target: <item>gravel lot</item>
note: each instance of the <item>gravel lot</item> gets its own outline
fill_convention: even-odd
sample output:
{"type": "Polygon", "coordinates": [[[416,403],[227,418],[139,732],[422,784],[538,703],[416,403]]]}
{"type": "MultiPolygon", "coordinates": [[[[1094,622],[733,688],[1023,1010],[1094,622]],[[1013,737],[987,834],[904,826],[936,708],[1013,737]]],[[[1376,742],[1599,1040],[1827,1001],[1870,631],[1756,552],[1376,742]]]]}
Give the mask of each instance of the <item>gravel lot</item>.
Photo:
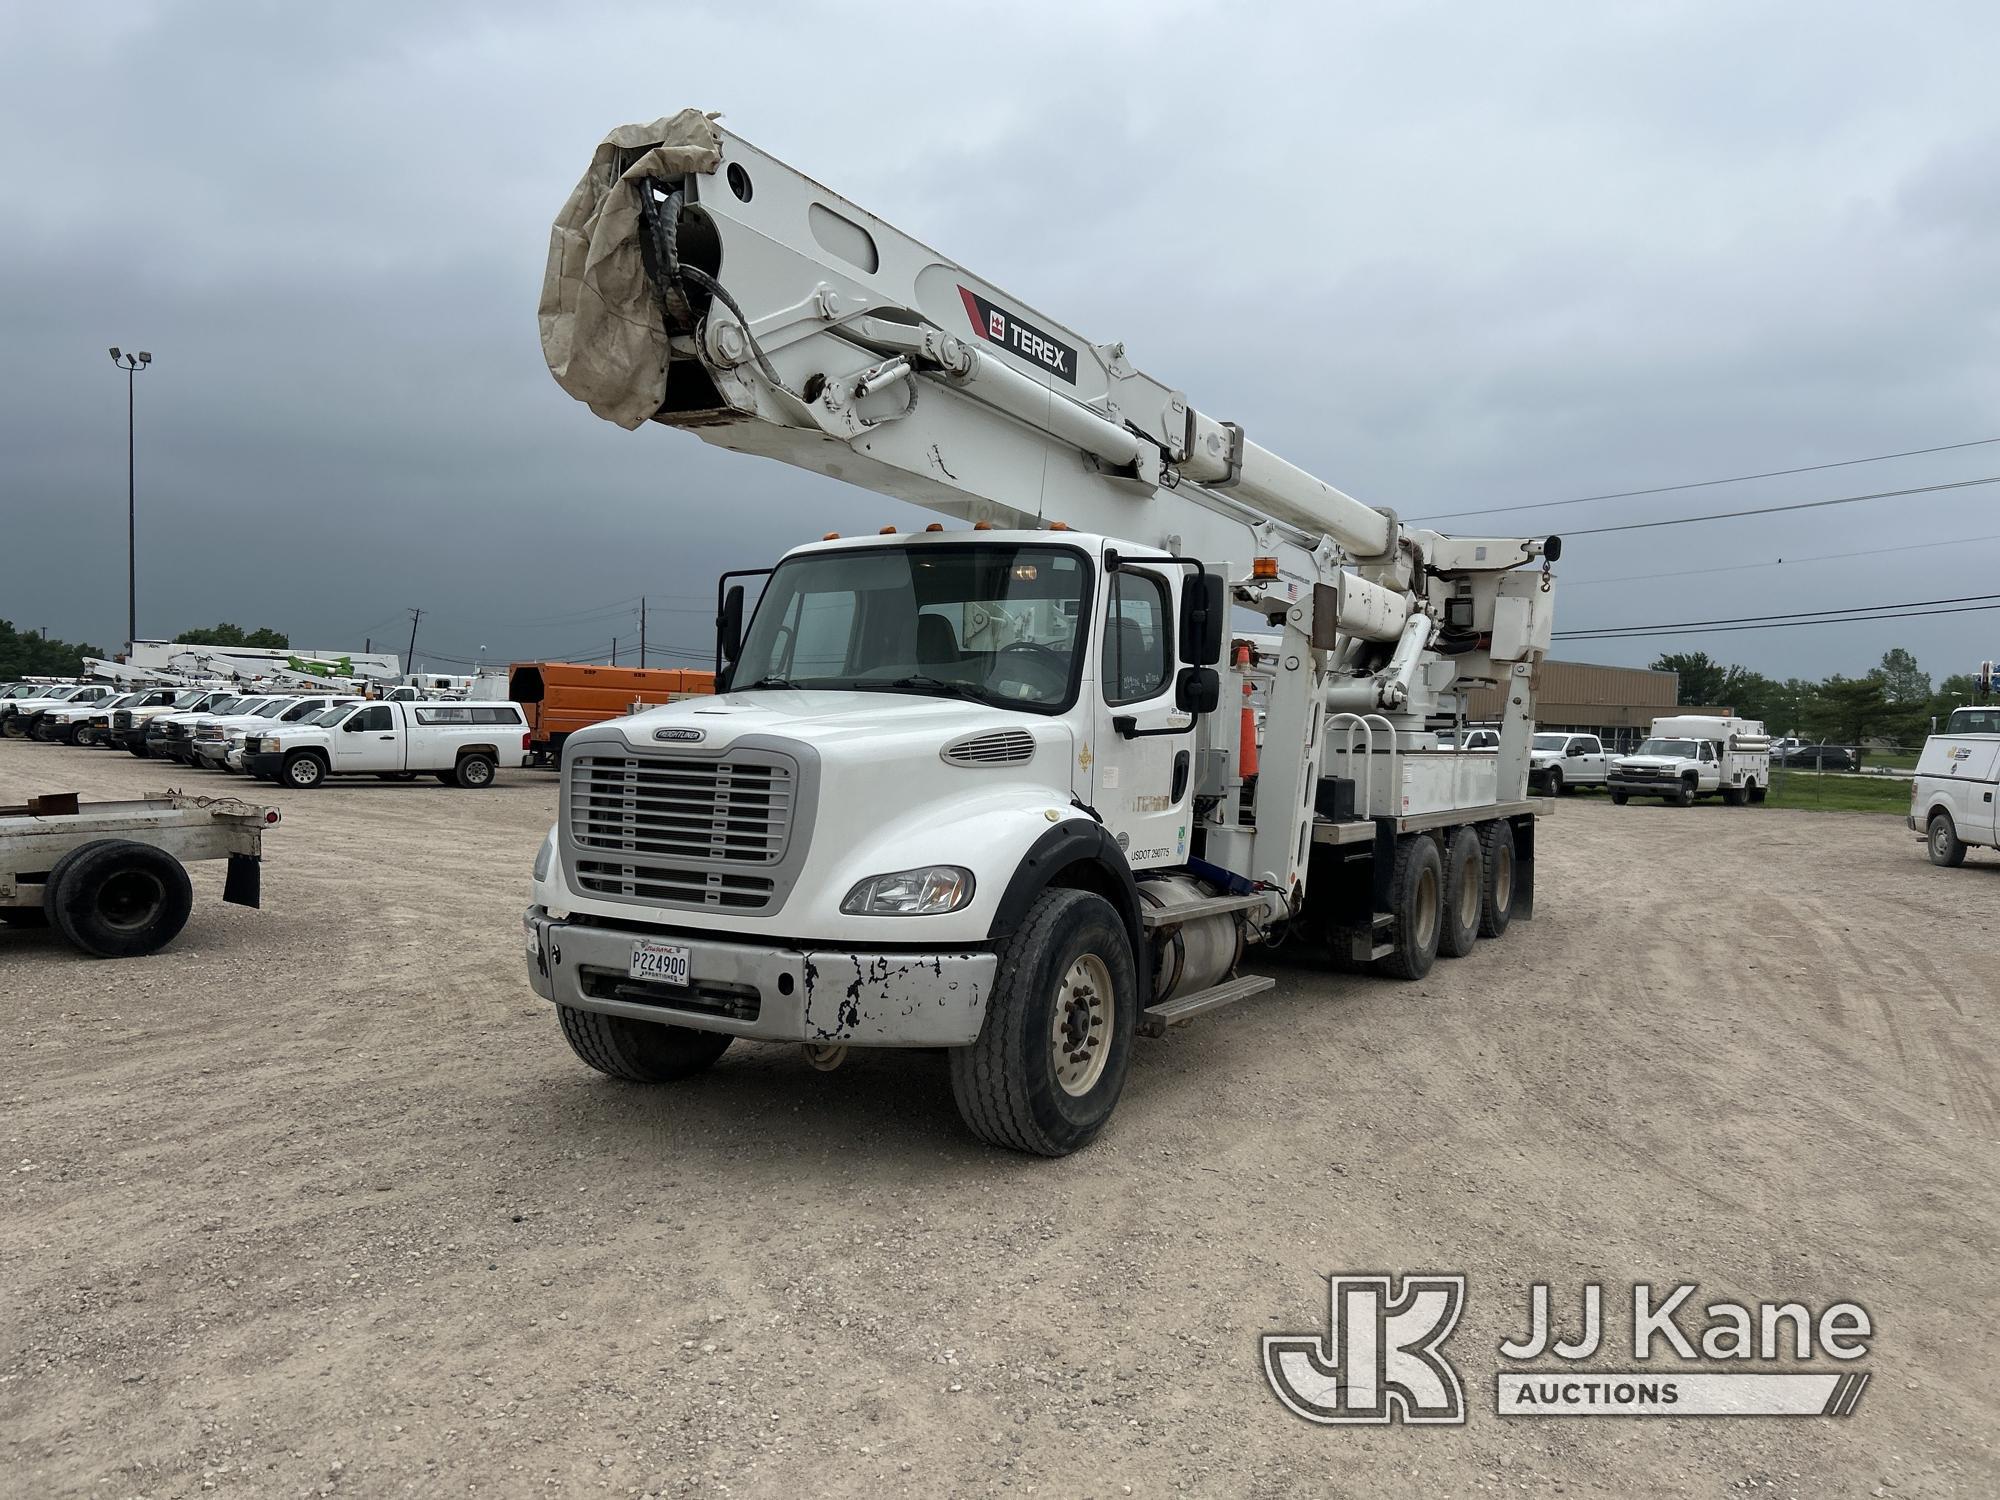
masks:
{"type": "MultiPolygon", "coordinates": [[[[552,777],[515,771],[486,793],[370,782],[303,793],[266,789],[286,815],[268,840],[263,911],[220,905],[221,867],[198,867],[195,919],[164,955],[117,963],[83,961],[42,933],[0,931],[0,978],[10,1034],[0,1085],[0,1490],[15,1496],[684,1494],[1409,1495],[1476,1494],[1990,1496],[2000,1491],[1995,1239],[2000,1220],[1994,933],[2000,859],[1936,871],[1897,818],[1567,800],[1543,830],[1539,918],[1414,986],[1341,978],[1295,960],[1275,992],[1141,1047],[1120,1115],[1096,1147],[1060,1163],[990,1153],[961,1133],[940,1056],[864,1055],[823,1076],[791,1049],[738,1045],[709,1076],[660,1091],[615,1085],[578,1065],[523,979],[518,932],[529,860],[555,806],[552,777]],[[1861,1301],[1874,1316],[1873,1383],[1855,1417],[1834,1420],[1500,1420],[1492,1412],[1497,1341],[1520,1332],[1528,1282],[1552,1279],[1572,1320],[1578,1282],[1602,1280],[1613,1303],[1635,1277],[1743,1300],[1861,1301]],[[1258,1334],[1321,1327],[1328,1271],[1462,1270],[1472,1291],[1449,1350],[1465,1373],[1472,1417],[1463,1428],[1313,1428],[1283,1411],[1259,1373],[1258,1334]]],[[[0,803],[52,789],[125,796],[169,784],[242,792],[247,784],[103,753],[1,741],[0,803]]]]}

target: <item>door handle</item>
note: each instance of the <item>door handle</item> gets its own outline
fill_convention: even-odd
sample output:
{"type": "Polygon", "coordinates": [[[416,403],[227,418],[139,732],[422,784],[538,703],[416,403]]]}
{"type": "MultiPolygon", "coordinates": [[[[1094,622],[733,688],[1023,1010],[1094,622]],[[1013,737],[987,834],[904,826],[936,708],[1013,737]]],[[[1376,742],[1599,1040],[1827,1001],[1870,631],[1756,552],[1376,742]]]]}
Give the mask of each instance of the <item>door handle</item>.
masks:
{"type": "Polygon", "coordinates": [[[1190,733],[1195,727],[1195,717],[1190,715],[1188,724],[1141,730],[1137,726],[1137,716],[1122,715],[1112,718],[1112,725],[1115,732],[1125,739],[1190,733]]]}

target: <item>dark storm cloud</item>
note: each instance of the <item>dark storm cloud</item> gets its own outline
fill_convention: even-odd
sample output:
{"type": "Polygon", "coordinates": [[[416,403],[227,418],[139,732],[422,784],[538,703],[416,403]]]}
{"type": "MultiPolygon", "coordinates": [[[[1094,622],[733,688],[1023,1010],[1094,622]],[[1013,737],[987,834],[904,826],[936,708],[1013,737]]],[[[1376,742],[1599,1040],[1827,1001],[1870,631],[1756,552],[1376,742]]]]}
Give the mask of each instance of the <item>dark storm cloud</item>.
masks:
{"type": "MultiPolygon", "coordinates": [[[[140,378],[142,632],[231,618],[330,647],[401,641],[405,605],[425,606],[424,640],[450,655],[584,652],[636,632],[625,599],[654,597],[653,639],[701,650],[713,574],[827,529],[909,521],[907,507],[661,431],[618,432],[560,393],[542,369],[533,316],[550,220],[604,130],[693,103],[725,109],[730,125],[1094,339],[1125,338],[1138,362],[1332,482],[1410,515],[1638,487],[2000,434],[1993,297],[2000,266],[1999,113],[1984,67],[2000,31],[1985,6],[1928,6],[1915,21],[1867,7],[1036,7],[976,16],[953,7],[638,7],[577,22],[551,7],[201,5],[16,10],[0,36],[0,273],[8,290],[0,546],[49,565],[5,569],[0,616],[110,645],[122,635],[123,395],[104,346],[150,347],[157,367],[140,378]]],[[[1996,491],[1582,540],[1565,563],[1564,626],[1689,618],[1975,592],[2000,543],[1594,588],[1587,581],[1996,532],[1996,491]]],[[[2000,628],[1951,620],[1590,647],[1599,660],[1700,645],[1775,673],[1863,670],[1890,643],[1910,644],[1938,675],[1995,654],[2000,628]]],[[[2000,447],[1677,496],[1455,523],[1498,532],[1596,524],[2000,473],[2000,447]]]]}

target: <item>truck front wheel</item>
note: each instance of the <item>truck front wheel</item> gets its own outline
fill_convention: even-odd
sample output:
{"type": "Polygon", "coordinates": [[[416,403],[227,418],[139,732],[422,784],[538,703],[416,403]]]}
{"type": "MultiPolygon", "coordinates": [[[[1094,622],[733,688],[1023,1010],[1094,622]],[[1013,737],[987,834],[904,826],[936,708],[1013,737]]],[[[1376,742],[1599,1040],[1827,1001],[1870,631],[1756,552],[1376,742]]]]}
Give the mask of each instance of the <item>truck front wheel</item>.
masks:
{"type": "Polygon", "coordinates": [[[979,1035],[971,1045],[949,1052],[954,1099],[969,1130],[990,1144],[1049,1157],[1064,1156],[1088,1144],[1102,1129],[1116,1105],[1128,1073],[1137,1012],[1136,968],[1125,929],[1115,909],[1101,896],[1085,890],[1058,888],[1042,892],[1015,931],[999,945],[996,979],[979,1035]]]}
{"type": "Polygon", "coordinates": [[[287,756],[282,763],[281,773],[283,784],[303,789],[317,788],[326,778],[326,768],[319,758],[309,752],[300,751],[287,756]]]}
{"type": "Polygon", "coordinates": [[[1622,790],[1613,790],[1610,794],[1613,805],[1622,807],[1628,804],[1629,798],[1628,793],[1622,790]]]}
{"type": "Polygon", "coordinates": [[[1927,826],[1927,848],[1931,863],[1941,867],[1957,867],[1964,863],[1967,847],[1958,837],[1949,814],[1941,810],[1932,815],[1927,826]]]}
{"type": "Polygon", "coordinates": [[[728,1048],[733,1038],[727,1034],[634,1020],[558,1005],[558,1016],[563,1035],[576,1056],[595,1071],[624,1081],[644,1083],[669,1082],[696,1074],[711,1066],[728,1048]]]}
{"type": "Polygon", "coordinates": [[[1672,799],[1675,804],[1681,807],[1691,807],[1696,800],[1697,792],[1697,784],[1692,778],[1682,780],[1676,796],[1672,799]]]}

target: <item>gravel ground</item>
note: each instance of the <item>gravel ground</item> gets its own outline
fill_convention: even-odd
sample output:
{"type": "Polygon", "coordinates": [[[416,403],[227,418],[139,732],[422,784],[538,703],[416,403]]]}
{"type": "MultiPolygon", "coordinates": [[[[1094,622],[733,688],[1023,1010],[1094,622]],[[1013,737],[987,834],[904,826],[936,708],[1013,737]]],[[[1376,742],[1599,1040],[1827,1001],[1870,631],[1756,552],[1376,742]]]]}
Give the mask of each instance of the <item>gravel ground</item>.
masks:
{"type": "MultiPolygon", "coordinates": [[[[529,859],[555,805],[549,776],[515,771],[489,792],[378,783],[268,793],[286,814],[268,840],[263,911],[222,906],[220,867],[198,867],[196,916],[171,950],[145,961],[86,962],[41,933],[0,931],[0,979],[11,1036],[0,1081],[0,1491],[23,1496],[519,1494],[1586,1495],[1990,1496],[2000,1492],[1993,1258],[2000,1211],[1993,934],[2000,859],[1937,871],[1894,817],[1566,802],[1543,830],[1539,918],[1413,986],[1337,977],[1294,959],[1274,992],[1141,1047],[1117,1120],[1093,1149],[1054,1163],[986,1151],[960,1130],[940,1056],[864,1055],[823,1076],[792,1049],[739,1045],[706,1077],[656,1091],[613,1084],[578,1065],[523,979],[518,930],[529,859]],[[1541,1279],[1573,1310],[1579,1282],[1700,1281],[1701,1299],[1861,1301],[1876,1320],[1868,1396],[1849,1420],[1497,1419],[1494,1347],[1524,1324],[1525,1285],[1541,1279]],[[1287,1415],[1260,1375],[1258,1334],[1322,1327],[1329,1271],[1462,1270],[1472,1290],[1448,1349],[1465,1372],[1472,1418],[1461,1428],[1318,1428],[1287,1415]]],[[[246,789],[117,755],[0,741],[0,803],[48,790],[246,789]]]]}

